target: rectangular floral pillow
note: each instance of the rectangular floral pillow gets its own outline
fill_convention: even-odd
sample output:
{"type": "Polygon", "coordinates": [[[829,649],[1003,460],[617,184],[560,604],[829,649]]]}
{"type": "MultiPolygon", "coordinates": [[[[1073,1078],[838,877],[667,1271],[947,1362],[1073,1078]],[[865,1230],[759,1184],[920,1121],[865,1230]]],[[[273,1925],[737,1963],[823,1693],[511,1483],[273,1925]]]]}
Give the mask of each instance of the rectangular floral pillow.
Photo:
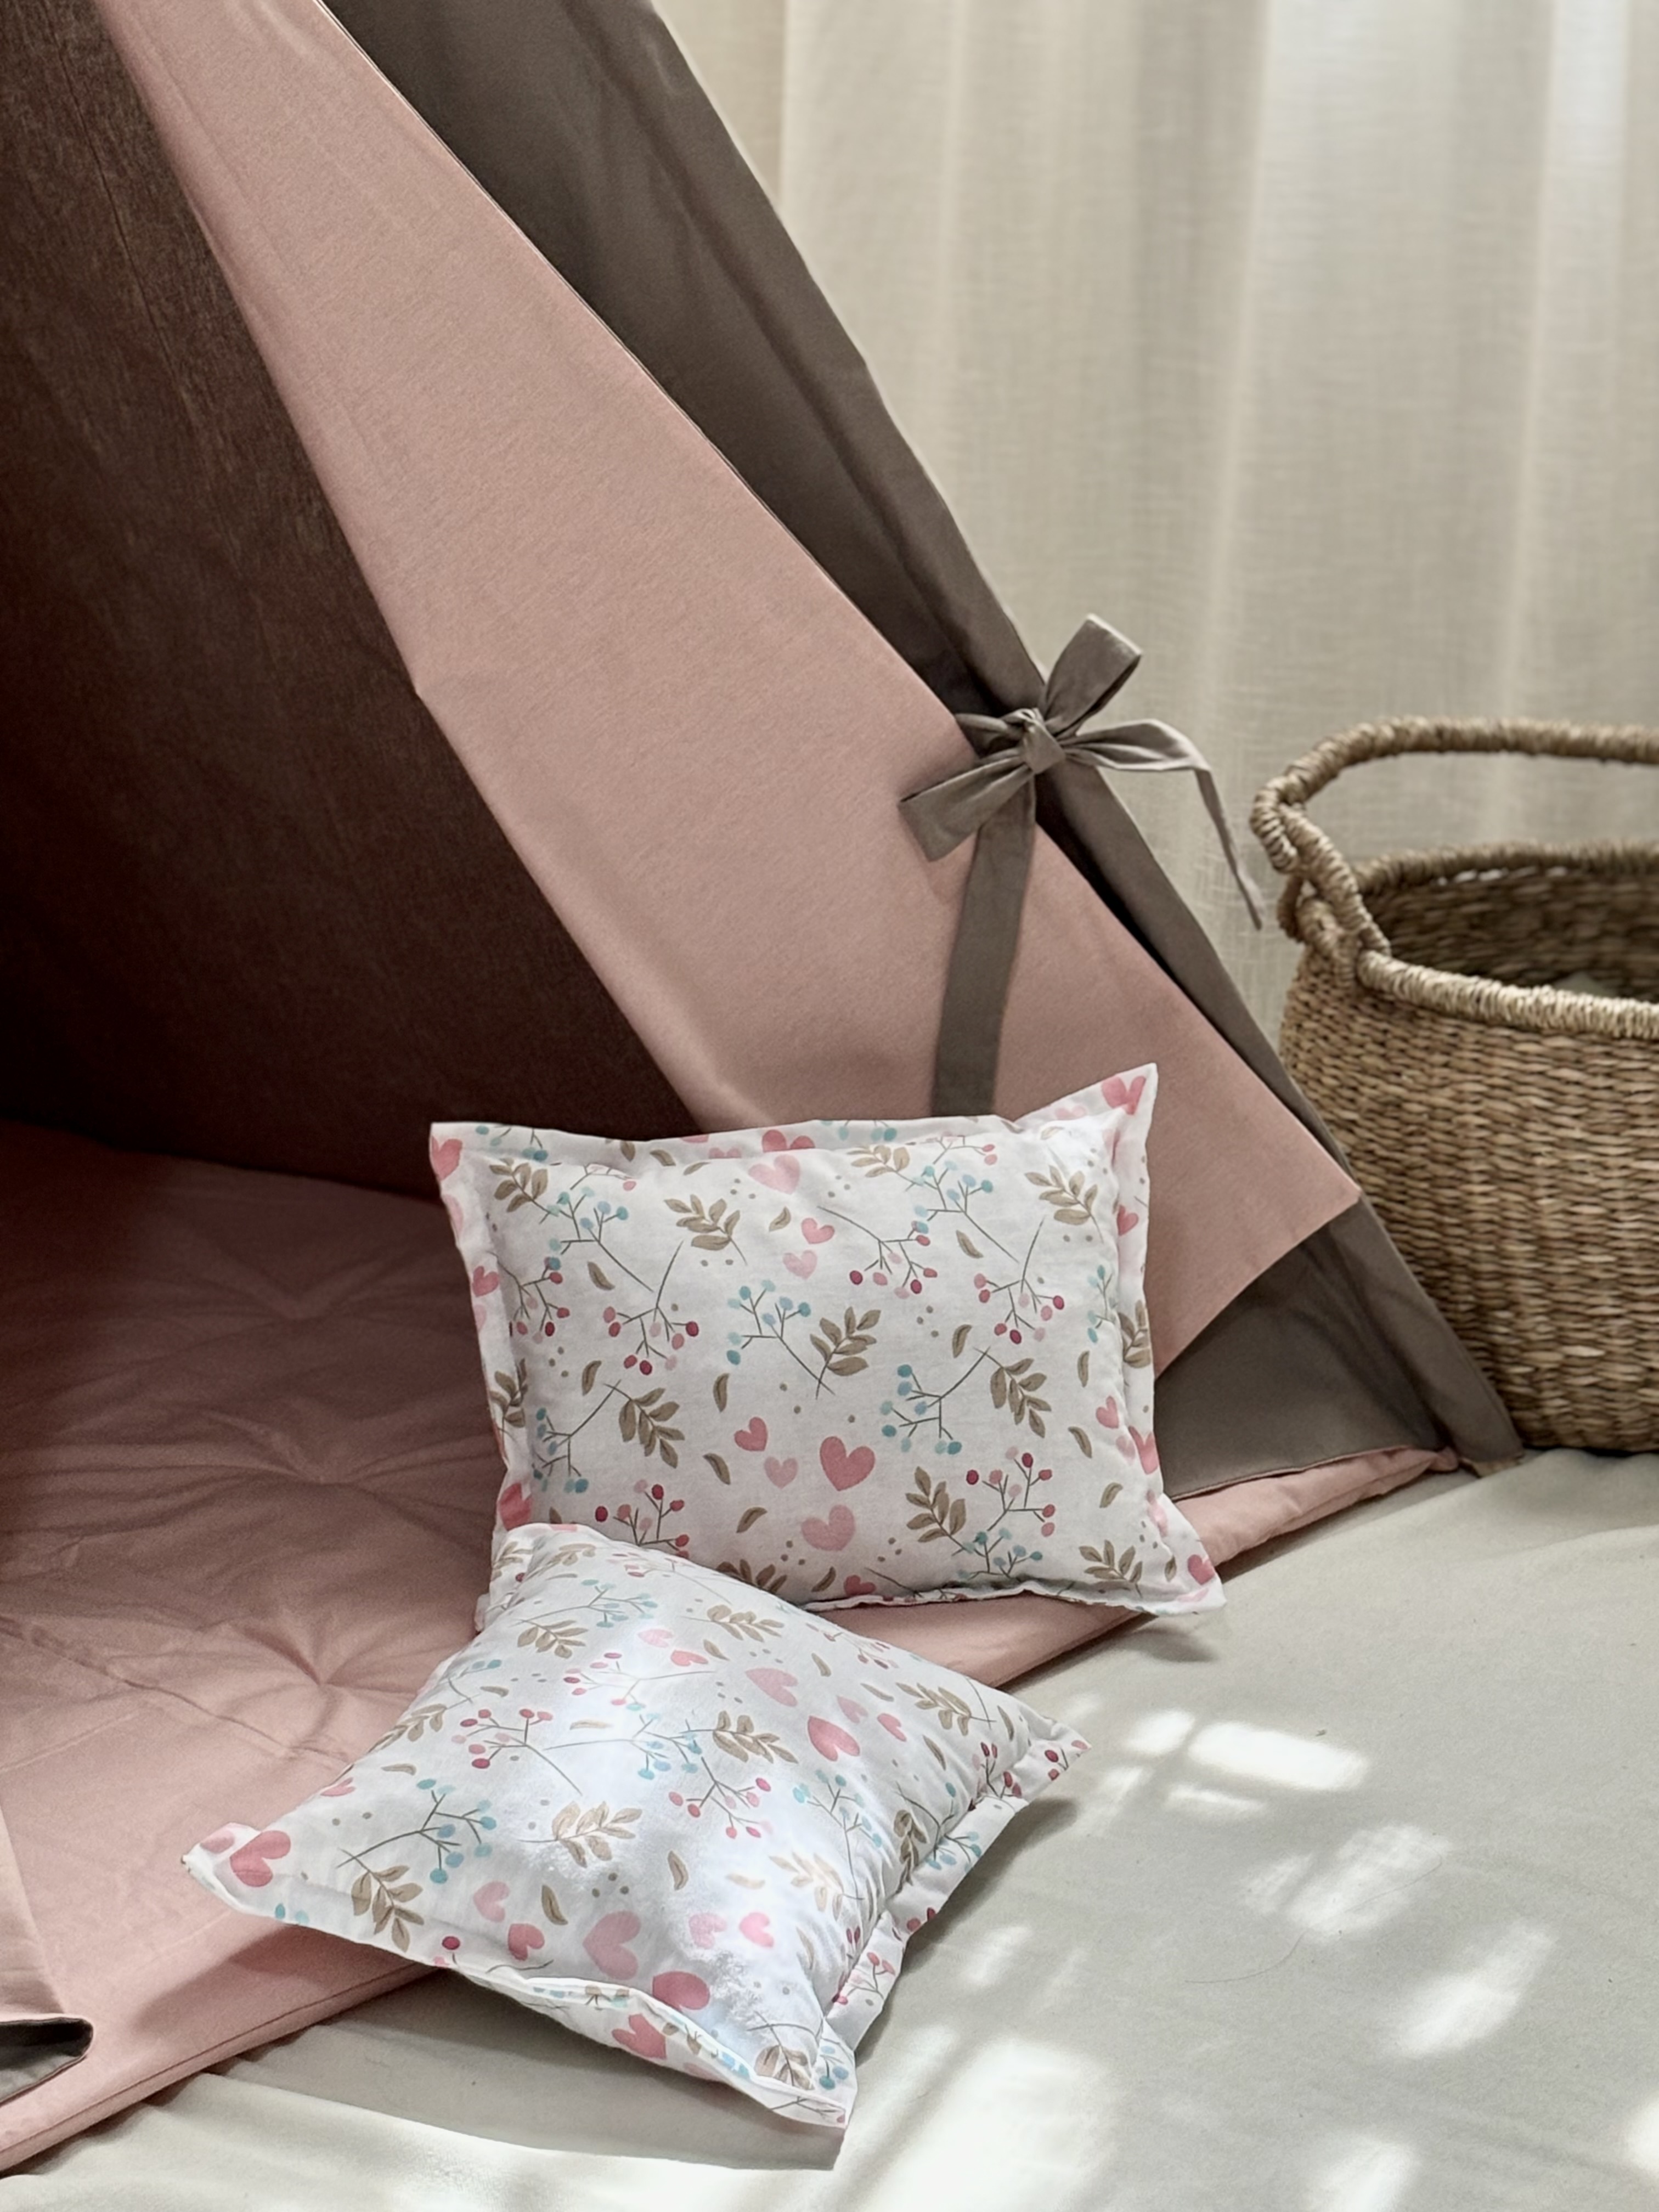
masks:
{"type": "Polygon", "coordinates": [[[589,2036],[684,2073],[729,2084],[793,2118],[844,2127],[855,2095],[853,2050],[884,2002],[911,1934],[944,1905],[1001,1829],[1086,1746],[1013,1698],[659,1551],[617,1544],[589,1529],[538,1525],[499,1536],[482,1633],[435,1671],[390,1732],[335,1782],[267,1826],[226,1826],[187,1855],[188,1869],[227,1905],[452,1968],[589,2036]]]}
{"type": "Polygon", "coordinates": [[[798,1602],[821,1606],[1031,1591],[1166,1613],[1218,1604],[1221,1589],[1190,1526],[1163,1495],[1152,1426],[1152,1367],[1143,1285],[1147,1232],[1146,1139],[1157,1084],[1149,1066],[1019,1119],[813,1123],[647,1145],[474,1123],[435,1127],[431,1152],[470,1279],[489,1392],[506,1468],[500,1522],[581,1519],[641,1547],[669,1548],[798,1602]]]}

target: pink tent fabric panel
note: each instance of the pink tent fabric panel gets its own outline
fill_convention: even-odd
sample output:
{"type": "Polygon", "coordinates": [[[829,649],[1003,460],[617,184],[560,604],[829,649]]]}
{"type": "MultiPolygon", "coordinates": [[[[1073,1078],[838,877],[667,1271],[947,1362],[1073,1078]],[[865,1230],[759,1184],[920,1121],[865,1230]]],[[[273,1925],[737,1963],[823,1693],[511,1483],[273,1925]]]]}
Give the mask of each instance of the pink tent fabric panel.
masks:
{"type": "MultiPolygon", "coordinates": [[[[970,756],[951,719],[312,0],[250,0],[204,15],[184,0],[102,0],[103,9],[416,682],[529,869],[680,1094],[716,1127],[851,1111],[905,1115],[925,1110],[939,1005],[967,857],[929,867],[901,824],[898,798],[970,756]]],[[[1122,1066],[1156,1058],[1164,1080],[1154,1147],[1153,1340],[1165,1364],[1261,1270],[1354,1201],[1352,1182],[1233,1054],[1045,840],[1038,852],[1006,1031],[1002,1103],[1024,1111],[1122,1066]]]]}
{"type": "MultiPolygon", "coordinates": [[[[0,1705],[0,1798],[58,2003],[94,2021],[93,2047],[82,2062],[0,2106],[0,2162],[15,2162],[179,2077],[394,1986],[406,1969],[302,1929],[271,1931],[225,1912],[180,1869],[180,1854],[228,1817],[266,1820],[339,1771],[398,1711],[433,1664],[466,1641],[483,1583],[499,1464],[484,1407],[465,1278],[437,1205],[313,1181],[106,1151],[83,1139],[0,1123],[0,1173],[9,1233],[0,1248],[0,1376],[6,1377],[0,1456],[0,1638],[8,1694],[0,1705]]],[[[996,1683],[1124,1621],[1115,1611],[1015,1596],[847,1620],[996,1683]]],[[[1218,1560],[1419,1472],[1428,1455],[1397,1452],[1199,1497],[1185,1509],[1218,1560]]]]}

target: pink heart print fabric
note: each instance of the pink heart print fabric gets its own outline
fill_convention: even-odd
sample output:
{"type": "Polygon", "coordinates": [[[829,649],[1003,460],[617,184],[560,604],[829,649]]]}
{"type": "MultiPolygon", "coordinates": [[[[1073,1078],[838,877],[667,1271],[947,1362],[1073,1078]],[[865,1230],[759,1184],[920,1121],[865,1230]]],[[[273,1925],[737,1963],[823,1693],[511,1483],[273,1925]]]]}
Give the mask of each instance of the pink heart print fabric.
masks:
{"type": "Polygon", "coordinates": [[[1012,1697],[689,1564],[674,1551],[617,1543],[590,1529],[538,1525],[499,1534],[481,1634],[437,1668],[386,1735],[337,1780],[264,1829],[227,1824],[187,1855],[189,1869],[226,1905],[462,1973],[591,2038],[700,2079],[724,2082],[795,2120],[844,2127],[856,2094],[853,2050],[884,2002],[912,1933],[936,1915],[1010,1820],[1064,1774],[1085,1744],[1012,1697]]]}
{"type": "Polygon", "coordinates": [[[1158,1078],[1151,1066],[1119,1075],[1018,1121],[824,1121],[646,1144],[478,1123],[435,1127],[431,1153],[471,1285],[489,1401],[505,1467],[499,1525],[580,1520],[638,1548],[672,1553],[807,1607],[832,1607],[1030,1591],[1161,1613],[1218,1605],[1222,1591],[1192,1527],[1162,1492],[1153,1422],[1153,1365],[1144,1286],[1150,1199],[1146,1152],[1158,1078]]]}

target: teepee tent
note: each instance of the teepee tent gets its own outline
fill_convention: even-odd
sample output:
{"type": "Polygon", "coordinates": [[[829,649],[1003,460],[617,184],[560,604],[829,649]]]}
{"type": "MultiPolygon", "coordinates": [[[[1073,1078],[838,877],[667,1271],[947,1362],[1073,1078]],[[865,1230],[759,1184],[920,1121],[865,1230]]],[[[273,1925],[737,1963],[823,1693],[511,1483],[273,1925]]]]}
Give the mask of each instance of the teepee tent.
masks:
{"type": "MultiPolygon", "coordinates": [[[[18,0],[0,30],[16,119],[6,149],[6,678],[16,728],[7,802],[9,1176],[16,1192],[10,1503],[20,1569],[5,1597],[32,1657],[8,1682],[0,1782],[20,1878],[64,2009],[94,2020],[89,2057],[30,1984],[0,2000],[59,2039],[8,2116],[15,2157],[197,2065],[351,2002],[408,1972],[290,1931],[253,1939],[167,1886],[228,1771],[325,1773],[459,1635],[477,1587],[492,1464],[464,1316],[453,1339],[442,1219],[422,1192],[426,1125],[457,1116],[652,1135],[811,1116],[926,1111],[971,856],[923,857],[901,802],[974,763],[975,724],[1039,707],[1043,682],[672,42],[643,5],[193,0],[18,0]],[[94,1955],[61,1808],[124,1789],[145,1850],[108,1877],[160,1932],[140,1958],[94,1955]],[[106,1767],[61,1738],[65,1694],[123,1748],[106,1767]],[[390,1465],[427,1483],[422,1514],[371,1508],[390,1465]]],[[[1160,1064],[1150,1310],[1167,1487],[1210,1510],[1216,1555],[1452,1455],[1494,1462],[1516,1449],[1502,1407],[1413,1283],[1125,813],[1097,779],[1086,810],[1045,790],[1001,1034],[997,1108],[1016,1114],[1126,1065],[1160,1064]]],[[[978,1670],[999,1676],[1091,1631],[1020,1598],[980,1606],[978,1670]]]]}
{"type": "MultiPolygon", "coordinates": [[[[481,15],[457,0],[412,9],[395,0],[344,0],[333,14],[458,156],[951,712],[982,715],[1037,703],[1042,679],[936,489],[888,414],[866,369],[648,1],[574,0],[556,9],[511,0],[481,15]]],[[[1516,1447],[1503,1410],[1402,1266],[1369,1206],[1359,1200],[1232,1300],[1164,1382],[1160,1412],[1175,1493],[1370,1448],[1385,1431],[1426,1441],[1422,1415],[1476,1462],[1508,1458],[1516,1447]]],[[[1334,1144],[1284,1069],[1209,943],[1109,788],[1094,784],[1084,828],[1054,788],[1039,786],[1038,816],[1047,834],[1250,1070],[1332,1152],[1334,1144]]]]}

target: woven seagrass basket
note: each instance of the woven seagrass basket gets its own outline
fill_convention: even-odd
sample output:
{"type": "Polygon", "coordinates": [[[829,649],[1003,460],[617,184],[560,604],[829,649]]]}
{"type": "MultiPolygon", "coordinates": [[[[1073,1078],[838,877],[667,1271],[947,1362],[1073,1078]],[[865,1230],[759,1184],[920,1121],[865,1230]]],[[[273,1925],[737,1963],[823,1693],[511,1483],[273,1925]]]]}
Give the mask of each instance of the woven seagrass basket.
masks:
{"type": "Polygon", "coordinates": [[[1540,724],[1398,721],[1366,726],[1325,741],[1258,794],[1251,823],[1285,882],[1279,921],[1304,948],[1283,1018],[1285,1064],[1327,1121],[1403,1254],[1499,1391],[1527,1442],[1612,1450],[1659,1449],[1659,842],[1492,845],[1412,854],[1351,866],[1305,813],[1306,803],[1348,767],[1397,754],[1510,753],[1659,764],[1659,732],[1540,724]]]}

